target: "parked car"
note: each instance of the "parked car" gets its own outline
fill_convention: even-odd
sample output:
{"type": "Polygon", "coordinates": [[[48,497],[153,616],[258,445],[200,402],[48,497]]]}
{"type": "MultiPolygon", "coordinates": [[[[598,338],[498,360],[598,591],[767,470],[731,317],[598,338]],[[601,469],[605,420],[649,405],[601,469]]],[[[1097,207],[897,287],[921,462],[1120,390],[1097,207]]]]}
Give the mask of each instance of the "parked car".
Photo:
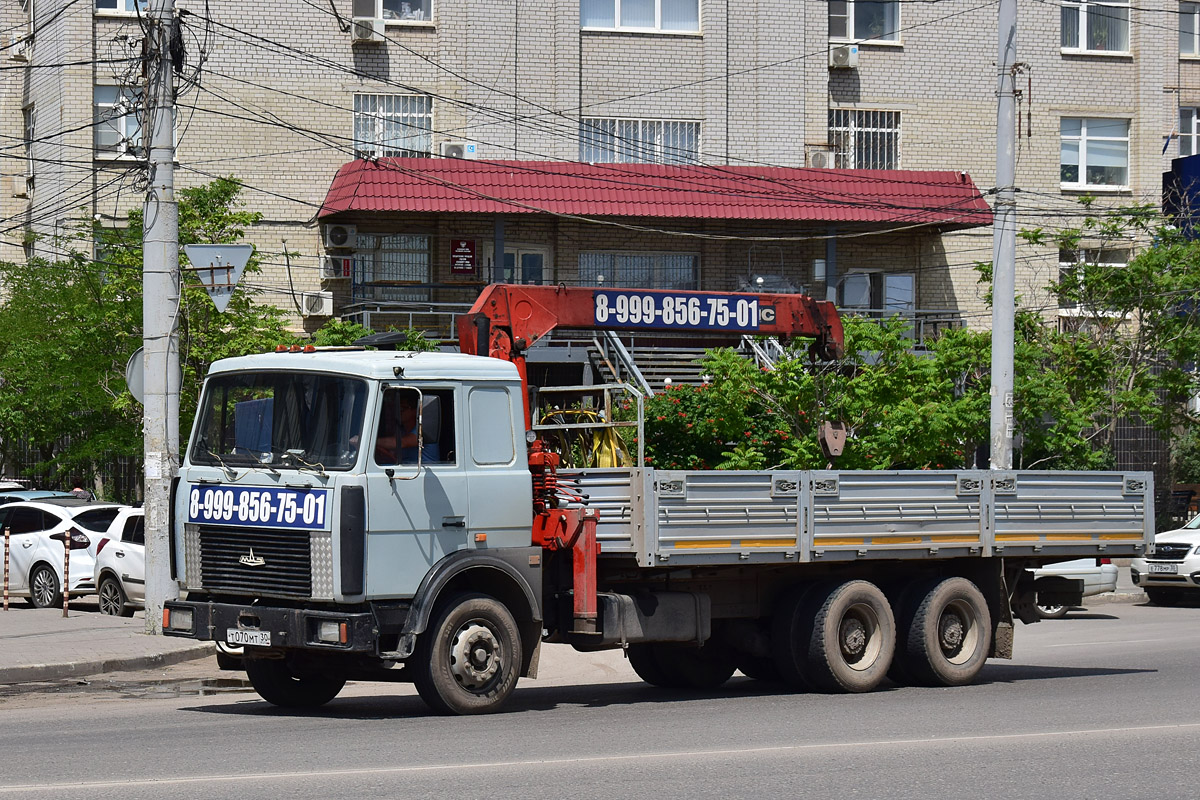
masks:
{"type": "Polygon", "coordinates": [[[1190,597],[1200,599],[1200,515],[1180,528],[1156,534],[1153,555],[1142,558],[1135,558],[1131,563],[1131,575],[1133,582],[1145,591],[1150,602],[1157,605],[1170,606],[1178,605],[1190,597]]]}
{"type": "MultiPolygon", "coordinates": [[[[1118,571],[1117,565],[1108,563],[1108,559],[1084,558],[1055,563],[1032,570],[1035,578],[1052,577],[1061,577],[1071,579],[1082,579],[1084,583],[1083,597],[1092,596],[1116,590],[1118,571]]],[[[1065,616],[1071,608],[1066,605],[1046,604],[1038,603],[1037,608],[1039,616],[1044,619],[1056,619],[1065,616]]]]}
{"type": "Polygon", "coordinates": [[[45,499],[59,497],[74,497],[71,493],[65,492],[42,490],[12,489],[0,491],[0,505],[29,500],[45,499]]]}
{"type": "Polygon", "coordinates": [[[144,508],[121,508],[97,544],[94,572],[95,584],[101,613],[122,616],[132,616],[135,609],[144,606],[145,586],[144,508]]]}
{"type": "Polygon", "coordinates": [[[71,594],[92,594],[95,590],[95,560],[96,546],[123,505],[112,503],[98,503],[72,498],[55,498],[14,502],[0,507],[0,531],[7,527],[10,532],[10,595],[17,597],[27,597],[33,606],[43,608],[61,605],[62,599],[64,556],[63,544],[50,536],[77,527],[90,541],[85,549],[73,550],[71,554],[70,587],[71,594]]]}

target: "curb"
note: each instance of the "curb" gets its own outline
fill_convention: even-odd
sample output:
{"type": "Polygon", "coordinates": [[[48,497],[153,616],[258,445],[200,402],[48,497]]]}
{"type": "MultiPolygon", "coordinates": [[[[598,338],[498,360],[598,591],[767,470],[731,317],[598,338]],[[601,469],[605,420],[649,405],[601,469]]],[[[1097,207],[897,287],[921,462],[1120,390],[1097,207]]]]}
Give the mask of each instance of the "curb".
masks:
{"type": "Polygon", "coordinates": [[[41,682],[113,672],[136,671],[172,665],[213,655],[215,650],[210,641],[163,653],[51,664],[33,664],[5,669],[1,685],[35,682],[41,682]]]}
{"type": "Polygon", "coordinates": [[[1084,598],[1083,606],[1093,603],[1132,603],[1147,602],[1148,598],[1143,590],[1136,590],[1134,591],[1122,591],[1105,593],[1084,598]]]}

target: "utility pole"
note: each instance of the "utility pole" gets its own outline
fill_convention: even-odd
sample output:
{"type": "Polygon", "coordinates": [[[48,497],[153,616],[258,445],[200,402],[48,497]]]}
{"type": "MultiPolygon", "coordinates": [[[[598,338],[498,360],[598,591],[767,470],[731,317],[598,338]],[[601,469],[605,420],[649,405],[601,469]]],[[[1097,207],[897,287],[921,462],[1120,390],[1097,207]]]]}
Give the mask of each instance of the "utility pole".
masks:
{"type": "Polygon", "coordinates": [[[990,426],[990,466],[994,471],[1012,468],[1014,353],[1016,208],[1015,203],[1015,91],[1013,68],[1016,61],[1017,0],[1000,0],[998,13],[997,112],[996,198],[994,207],[993,252],[990,426]]]}
{"type": "Polygon", "coordinates": [[[154,0],[149,14],[146,107],[144,138],[149,136],[148,165],[149,186],[144,207],[143,279],[145,518],[146,569],[145,620],[146,633],[160,634],[163,602],[178,597],[178,588],[170,573],[170,485],[178,470],[179,456],[178,412],[179,404],[179,353],[177,341],[177,316],[181,303],[178,261],[178,210],[174,193],[174,75],[170,49],[175,13],[174,0],[154,0]]]}

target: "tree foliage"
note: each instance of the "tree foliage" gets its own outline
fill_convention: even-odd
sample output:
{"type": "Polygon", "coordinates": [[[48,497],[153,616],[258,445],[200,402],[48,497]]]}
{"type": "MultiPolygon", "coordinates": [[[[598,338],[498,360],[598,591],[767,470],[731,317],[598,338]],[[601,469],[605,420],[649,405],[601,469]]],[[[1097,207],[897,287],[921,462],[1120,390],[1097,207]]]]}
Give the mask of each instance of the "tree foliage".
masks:
{"type": "MultiPolygon", "coordinates": [[[[94,227],[65,242],[54,243],[68,254],[55,262],[36,257],[25,263],[0,263],[0,278],[6,290],[0,308],[0,370],[4,391],[0,393],[0,442],[7,464],[22,443],[36,450],[42,462],[37,472],[60,476],[91,476],[107,461],[121,456],[141,457],[141,407],[125,388],[124,371],[129,358],[142,343],[142,210],[133,210],[125,228],[94,227]],[[96,258],[90,252],[94,241],[96,258]]],[[[185,269],[177,314],[183,376],[180,417],[181,436],[186,436],[195,412],[199,384],[212,361],[228,356],[262,351],[290,338],[282,313],[273,307],[253,304],[253,277],[261,271],[257,259],[252,257],[225,313],[218,313],[196,277],[185,269]]],[[[230,178],[179,191],[179,244],[237,242],[261,215],[241,207],[238,184],[230,178]]]]}

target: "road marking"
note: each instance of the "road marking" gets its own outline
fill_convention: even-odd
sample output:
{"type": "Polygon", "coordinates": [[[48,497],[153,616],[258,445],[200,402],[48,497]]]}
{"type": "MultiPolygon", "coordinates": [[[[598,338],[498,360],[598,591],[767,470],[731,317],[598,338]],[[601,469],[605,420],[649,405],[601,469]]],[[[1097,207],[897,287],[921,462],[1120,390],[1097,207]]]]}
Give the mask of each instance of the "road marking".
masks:
{"type": "Polygon", "coordinates": [[[1125,639],[1112,641],[1100,641],[1051,644],[1041,645],[1047,648],[1070,647],[1101,645],[1119,645],[1132,644],[1170,642],[1179,642],[1178,637],[1169,639],[1161,639],[1129,640],[1125,639]]]}
{"type": "Polygon", "coordinates": [[[1200,722],[1160,725],[933,738],[881,740],[683,751],[500,761],[349,769],[318,770],[305,772],[259,773],[236,775],[201,775],[170,778],[151,778],[29,784],[0,786],[0,794],[40,792],[60,792],[67,790],[128,789],[134,788],[297,780],[430,773],[476,769],[520,768],[623,762],[640,762],[686,758],[827,751],[842,748],[849,749],[1009,741],[1166,731],[1186,731],[1200,728],[1200,722]]]}

